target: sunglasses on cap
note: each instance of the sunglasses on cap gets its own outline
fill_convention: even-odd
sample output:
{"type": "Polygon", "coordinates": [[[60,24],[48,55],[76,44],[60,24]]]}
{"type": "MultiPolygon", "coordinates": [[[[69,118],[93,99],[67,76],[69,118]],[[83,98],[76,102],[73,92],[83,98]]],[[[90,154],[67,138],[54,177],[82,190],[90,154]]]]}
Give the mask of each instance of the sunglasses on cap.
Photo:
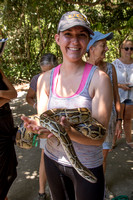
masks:
{"type": "Polygon", "coordinates": [[[126,47],[121,49],[125,49],[125,51],[128,51],[130,49],[132,51],[133,51],[133,47],[128,48],[130,47],[126,47]]]}

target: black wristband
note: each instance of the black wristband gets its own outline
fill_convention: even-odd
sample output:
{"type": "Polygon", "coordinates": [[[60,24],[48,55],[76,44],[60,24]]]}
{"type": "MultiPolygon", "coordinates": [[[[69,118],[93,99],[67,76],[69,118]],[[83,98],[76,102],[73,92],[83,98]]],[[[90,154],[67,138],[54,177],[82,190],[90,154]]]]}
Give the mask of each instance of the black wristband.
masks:
{"type": "Polygon", "coordinates": [[[122,123],[122,119],[121,118],[117,118],[119,119],[116,119],[116,121],[121,121],[122,123]]]}

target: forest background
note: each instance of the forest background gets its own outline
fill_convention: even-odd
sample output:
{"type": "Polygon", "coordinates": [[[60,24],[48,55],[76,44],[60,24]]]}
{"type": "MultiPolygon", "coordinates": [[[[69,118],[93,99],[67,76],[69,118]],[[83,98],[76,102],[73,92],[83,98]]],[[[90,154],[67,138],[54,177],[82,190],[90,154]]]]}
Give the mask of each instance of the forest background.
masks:
{"type": "Polygon", "coordinates": [[[91,25],[92,30],[99,31],[103,33],[112,32],[114,33],[114,38],[108,42],[109,51],[107,53],[106,60],[110,62],[119,57],[119,46],[121,42],[125,39],[133,39],[133,0],[0,0],[0,22],[1,38],[8,38],[8,40],[3,54],[1,58],[1,67],[6,75],[10,79],[12,83],[19,83],[23,81],[29,81],[36,74],[40,72],[39,60],[44,53],[50,52],[55,54],[58,58],[59,62],[61,62],[62,58],[61,52],[55,42],[54,36],[56,33],[59,20],[62,15],[63,14],[68,11],[77,10],[86,15],[91,25]]]}

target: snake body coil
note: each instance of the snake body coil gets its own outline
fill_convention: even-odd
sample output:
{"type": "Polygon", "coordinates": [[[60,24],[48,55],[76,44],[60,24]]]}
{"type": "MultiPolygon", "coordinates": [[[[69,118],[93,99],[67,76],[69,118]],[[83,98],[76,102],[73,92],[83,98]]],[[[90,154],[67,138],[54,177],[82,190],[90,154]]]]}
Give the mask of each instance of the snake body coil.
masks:
{"type": "Polygon", "coordinates": [[[67,133],[64,128],[59,122],[61,116],[65,116],[70,123],[73,127],[84,135],[92,139],[96,140],[101,138],[105,135],[106,131],[106,129],[97,121],[93,118],[91,116],[89,109],[85,108],[79,108],[75,109],[53,109],[46,111],[42,114],[40,116],[40,124],[54,134],[59,140],[71,164],[80,175],[88,181],[92,183],[96,183],[97,179],[92,172],[82,165],[77,156],[73,147],[73,145],[67,133]]]}
{"type": "MultiPolygon", "coordinates": [[[[85,108],[77,108],[73,109],[54,109],[48,110],[43,113],[39,116],[40,124],[51,132],[57,137],[61,144],[71,164],[75,169],[83,178],[92,183],[96,183],[97,179],[91,171],[84,166],[82,164],[79,160],[74,149],[72,142],[68,135],[63,126],[59,123],[62,116],[65,116],[68,121],[69,121],[70,125],[82,134],[94,140],[97,140],[104,137],[106,132],[106,129],[95,119],[91,116],[91,113],[89,109],[85,108]]],[[[29,131],[24,127],[24,123],[22,123],[19,128],[19,129],[17,133],[16,140],[17,147],[18,146],[22,148],[28,149],[32,148],[33,142],[33,138],[35,134],[29,131]]],[[[33,118],[38,118],[38,116],[29,116],[33,118]]]]}

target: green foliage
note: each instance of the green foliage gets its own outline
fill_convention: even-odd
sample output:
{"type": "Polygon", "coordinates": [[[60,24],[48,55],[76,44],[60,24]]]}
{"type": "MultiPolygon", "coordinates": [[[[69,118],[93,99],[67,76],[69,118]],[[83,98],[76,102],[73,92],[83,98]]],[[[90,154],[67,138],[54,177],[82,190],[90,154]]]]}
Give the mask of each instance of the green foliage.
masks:
{"type": "Polygon", "coordinates": [[[119,2],[119,6],[114,7],[116,8],[107,6],[109,1],[107,0],[106,2],[106,0],[102,2],[104,3],[98,4],[95,6],[91,7],[84,5],[80,6],[80,10],[84,10],[84,14],[86,14],[91,24],[91,26],[92,30],[97,31],[99,31],[103,33],[113,32],[114,34],[114,36],[112,40],[110,41],[108,41],[108,46],[109,50],[106,54],[106,60],[110,62],[119,57],[119,46],[123,40],[128,39],[133,39],[133,18],[132,14],[133,12],[133,8],[127,3],[121,3],[118,1],[116,2],[119,2]]]}
{"type": "Polygon", "coordinates": [[[9,37],[8,38],[7,44],[2,57],[2,67],[5,73],[10,76],[10,78],[17,82],[22,79],[31,80],[32,76],[40,72],[39,62],[40,58],[43,54],[47,52],[51,52],[57,55],[57,56],[61,56],[59,50],[59,49],[55,43],[54,35],[55,35],[57,29],[57,25],[62,14],[70,9],[73,10],[74,6],[68,6],[68,4],[60,0],[56,1],[52,1],[48,0],[47,1],[39,0],[38,1],[32,0],[6,0],[3,5],[1,3],[1,8],[3,8],[3,14],[1,18],[2,30],[4,33],[5,37],[9,37]]]}
{"type": "Polygon", "coordinates": [[[72,10],[79,10],[87,16],[91,24],[91,28],[96,31],[97,30],[105,33],[110,31],[114,31],[114,38],[109,42],[109,47],[110,51],[107,54],[107,59],[110,61],[119,56],[119,44],[123,39],[128,38],[132,38],[133,18],[132,13],[133,9],[129,5],[125,3],[121,3],[120,6],[113,9],[106,4],[106,0],[102,3],[91,7],[84,5],[71,4],[61,0],[21,0],[0,0],[0,28],[3,33],[3,37],[8,37],[8,41],[3,54],[1,58],[1,67],[4,71],[7,76],[14,82],[20,82],[23,80],[29,81],[33,75],[37,74],[40,70],[39,61],[43,53],[50,52],[55,54],[61,63],[62,57],[61,52],[55,42],[54,36],[57,30],[57,27],[59,20],[63,13],[72,10]]]}

